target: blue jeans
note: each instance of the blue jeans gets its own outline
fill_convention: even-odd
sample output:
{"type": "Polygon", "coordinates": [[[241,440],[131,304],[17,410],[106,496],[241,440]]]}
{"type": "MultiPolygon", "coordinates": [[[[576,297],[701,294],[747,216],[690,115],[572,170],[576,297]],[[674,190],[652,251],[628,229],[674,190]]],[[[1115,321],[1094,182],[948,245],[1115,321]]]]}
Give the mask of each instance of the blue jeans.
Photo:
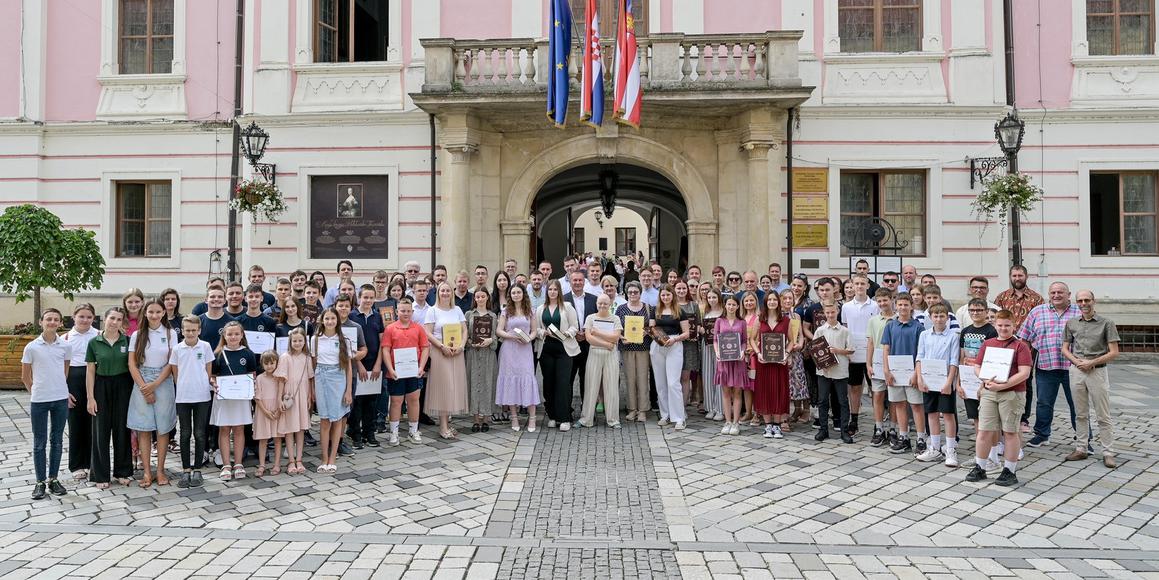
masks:
{"type": "Polygon", "coordinates": [[[1043,438],[1050,438],[1055,404],[1060,386],[1061,386],[1070,410],[1070,420],[1072,429],[1076,429],[1076,416],[1075,407],[1069,383],[1069,371],[1064,369],[1050,370],[1036,369],[1036,377],[1037,403],[1035,415],[1034,434],[1043,438]]]}
{"type": "Polygon", "coordinates": [[[37,482],[44,482],[46,478],[56,479],[59,471],[63,449],[63,434],[68,414],[68,399],[63,399],[58,401],[46,402],[31,402],[31,421],[33,433],[33,454],[35,473],[37,482]],[[51,445],[50,451],[46,458],[46,446],[51,445]],[[48,431],[51,423],[51,433],[48,431]]]}

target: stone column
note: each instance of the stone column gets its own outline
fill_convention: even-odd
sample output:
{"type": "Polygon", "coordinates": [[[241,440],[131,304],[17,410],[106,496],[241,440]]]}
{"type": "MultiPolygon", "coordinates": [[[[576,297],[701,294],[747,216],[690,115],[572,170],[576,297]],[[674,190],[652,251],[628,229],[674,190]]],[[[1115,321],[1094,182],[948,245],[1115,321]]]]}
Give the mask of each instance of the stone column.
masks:
{"type": "Polygon", "coordinates": [[[502,238],[503,258],[512,257],[518,262],[520,271],[524,271],[528,266],[530,259],[530,243],[535,221],[529,219],[521,220],[503,220],[499,222],[500,230],[502,238]]]}
{"type": "Polygon", "coordinates": [[[771,218],[770,212],[769,169],[769,152],[773,145],[770,141],[747,141],[741,145],[747,156],[748,182],[748,229],[747,244],[748,252],[744,266],[761,270],[770,260],[772,253],[769,222],[771,218]]]}
{"type": "Polygon", "coordinates": [[[690,221],[686,221],[689,247],[689,264],[699,265],[703,271],[710,271],[713,266],[722,262],[717,243],[718,227],[718,221],[690,221]]]}
{"type": "Polygon", "coordinates": [[[477,150],[477,146],[467,143],[444,144],[444,148],[450,155],[450,163],[445,166],[444,188],[441,195],[442,212],[440,218],[441,225],[438,229],[440,236],[437,246],[441,248],[439,260],[450,269],[455,270],[470,267],[467,263],[468,259],[470,207],[470,165],[472,156],[477,150]]]}

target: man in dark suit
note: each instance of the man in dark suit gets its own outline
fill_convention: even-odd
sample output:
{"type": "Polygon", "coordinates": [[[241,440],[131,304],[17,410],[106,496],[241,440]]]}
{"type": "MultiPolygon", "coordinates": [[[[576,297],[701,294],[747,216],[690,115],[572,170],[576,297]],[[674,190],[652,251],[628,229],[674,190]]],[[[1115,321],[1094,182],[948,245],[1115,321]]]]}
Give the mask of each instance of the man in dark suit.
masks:
{"type": "Polygon", "coordinates": [[[581,393],[586,374],[585,368],[590,346],[582,330],[586,317],[595,313],[597,309],[597,296],[584,292],[585,284],[585,276],[582,270],[578,269],[568,275],[571,291],[564,298],[575,308],[580,331],[575,335],[581,349],[581,353],[573,359],[571,374],[571,383],[574,387],[577,372],[580,379],[581,393]]]}

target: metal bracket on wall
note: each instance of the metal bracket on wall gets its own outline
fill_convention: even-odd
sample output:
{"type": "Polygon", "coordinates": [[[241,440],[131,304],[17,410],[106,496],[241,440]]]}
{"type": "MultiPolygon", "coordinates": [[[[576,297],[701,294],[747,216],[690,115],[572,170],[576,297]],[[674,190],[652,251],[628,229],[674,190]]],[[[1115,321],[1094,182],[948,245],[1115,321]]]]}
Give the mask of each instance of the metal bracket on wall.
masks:
{"type": "Polygon", "coordinates": [[[970,189],[973,190],[976,183],[981,183],[998,168],[1008,166],[1009,161],[1007,157],[982,157],[980,158],[967,158],[970,165],[970,189]]]}

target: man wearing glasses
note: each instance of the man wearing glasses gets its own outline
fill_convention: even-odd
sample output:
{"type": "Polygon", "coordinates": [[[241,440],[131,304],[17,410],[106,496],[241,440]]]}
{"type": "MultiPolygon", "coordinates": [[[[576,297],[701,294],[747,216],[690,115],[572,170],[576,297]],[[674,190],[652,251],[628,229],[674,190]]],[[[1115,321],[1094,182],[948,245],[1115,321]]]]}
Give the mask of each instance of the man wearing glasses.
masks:
{"type": "MultiPolygon", "coordinates": [[[[988,281],[985,277],[977,276],[970,279],[968,290],[969,294],[968,302],[975,298],[983,300],[987,302],[987,310],[1000,310],[998,305],[988,300],[988,292],[989,288],[988,281]]],[[[957,320],[962,321],[971,320],[969,312],[969,304],[963,304],[955,313],[957,320]]]]}
{"type": "Polygon", "coordinates": [[[898,273],[893,271],[884,272],[882,279],[882,288],[889,290],[895,297],[899,291],[899,286],[900,278],[898,273]]]}
{"type": "Polygon", "coordinates": [[[1068,320],[1065,325],[1061,352],[1070,361],[1069,378],[1075,399],[1077,430],[1076,449],[1066,457],[1065,461],[1080,461],[1088,458],[1088,446],[1082,442],[1089,437],[1089,415],[1092,404],[1099,427],[1099,442],[1103,449],[1103,463],[1108,468],[1117,467],[1112,447],[1113,435],[1109,402],[1109,383],[1106,365],[1118,356],[1120,340],[1115,323],[1095,313],[1095,297],[1091,290],[1079,290],[1075,296],[1081,315],[1068,320]]]}

